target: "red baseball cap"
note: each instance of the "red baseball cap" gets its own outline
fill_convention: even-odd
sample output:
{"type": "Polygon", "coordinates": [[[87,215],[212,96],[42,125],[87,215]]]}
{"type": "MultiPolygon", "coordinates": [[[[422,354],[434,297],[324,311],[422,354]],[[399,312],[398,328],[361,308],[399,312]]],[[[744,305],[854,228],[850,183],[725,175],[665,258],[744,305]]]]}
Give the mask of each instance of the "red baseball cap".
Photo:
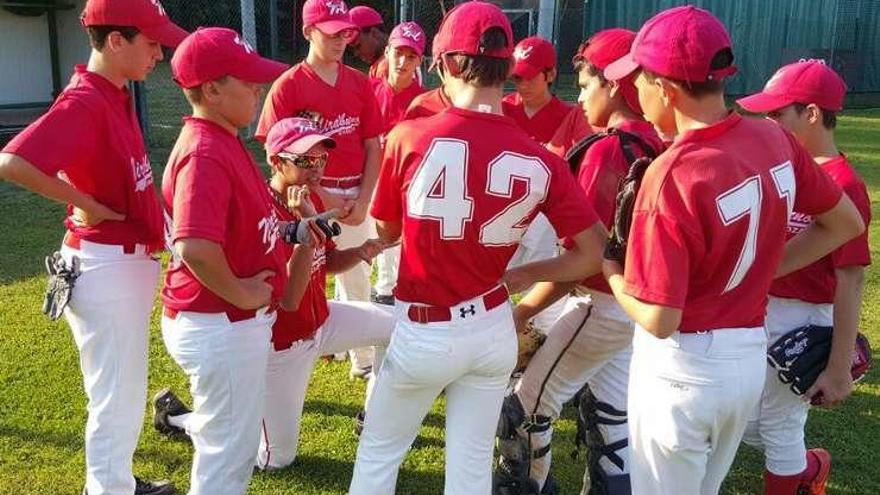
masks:
{"type": "Polygon", "coordinates": [[[329,136],[321,134],[315,123],[310,120],[302,118],[285,118],[275,123],[270,130],[266,137],[265,148],[268,154],[275,155],[284,152],[300,155],[305,153],[317,144],[322,143],[331,149],[336,147],[336,142],[329,136]]]}
{"type": "Polygon", "coordinates": [[[135,27],[146,37],[168,47],[177,47],[188,34],[185,30],[176,25],[171,21],[159,0],[88,0],[81,16],[81,22],[84,27],[97,26],[114,26],[135,27]]]}
{"type": "Polygon", "coordinates": [[[357,28],[362,29],[374,26],[379,26],[384,25],[384,21],[380,13],[371,7],[365,6],[358,6],[351,8],[349,12],[350,20],[357,28]]]}
{"type": "Polygon", "coordinates": [[[533,36],[521,40],[515,47],[513,54],[515,63],[512,75],[520,78],[524,80],[531,80],[543,71],[556,68],[557,61],[557,57],[555,49],[551,42],[538,36],[533,36]]]}
{"type": "Polygon", "coordinates": [[[499,7],[491,3],[475,0],[459,4],[447,13],[433,42],[433,55],[438,56],[450,53],[469,55],[480,55],[498,58],[508,58],[512,56],[514,47],[512,29],[509,19],[499,7]],[[490,51],[481,49],[480,40],[483,35],[492,28],[501,28],[505,34],[507,42],[505,47],[490,51]]]}
{"type": "Polygon", "coordinates": [[[426,35],[421,27],[416,22],[404,22],[394,27],[388,39],[388,45],[395,48],[400,47],[408,47],[412,49],[420,56],[424,54],[426,39],[426,35]]]}
{"type": "Polygon", "coordinates": [[[192,88],[225,76],[231,76],[246,82],[266,84],[272,82],[289,67],[285,64],[261,57],[236,31],[226,28],[211,27],[198,29],[187,37],[179,46],[171,60],[173,78],[177,84],[184,88],[192,88]]]}
{"type": "Polygon", "coordinates": [[[348,29],[358,29],[358,26],[353,23],[350,17],[350,13],[346,3],[342,0],[306,0],[303,6],[302,14],[304,27],[314,26],[322,32],[331,35],[335,34],[348,29]]]}
{"type": "MultiPolygon", "coordinates": [[[[621,28],[612,28],[597,32],[581,46],[573,61],[584,60],[602,72],[613,62],[625,56],[630,52],[632,44],[636,37],[636,32],[621,28]]],[[[617,81],[622,95],[628,106],[638,114],[643,114],[638,98],[638,92],[634,83],[634,74],[631,73],[617,81]]]]}
{"type": "Polygon", "coordinates": [[[704,82],[710,80],[721,80],[736,73],[736,67],[732,64],[726,67],[714,69],[710,67],[714,57],[723,50],[731,50],[732,42],[723,24],[710,12],[690,5],[663,10],[647,21],[639,31],[628,54],[608,66],[603,73],[608,80],[619,80],[641,67],[662,76],[688,82],[704,82]]]}
{"type": "Polygon", "coordinates": [[[761,92],[740,99],[736,102],[749,112],[764,113],[779,109],[795,103],[807,105],[814,104],[823,109],[834,111],[842,110],[847,87],[843,79],[831,68],[827,66],[823,60],[801,60],[801,61],[783,66],[770,78],[761,92]]]}

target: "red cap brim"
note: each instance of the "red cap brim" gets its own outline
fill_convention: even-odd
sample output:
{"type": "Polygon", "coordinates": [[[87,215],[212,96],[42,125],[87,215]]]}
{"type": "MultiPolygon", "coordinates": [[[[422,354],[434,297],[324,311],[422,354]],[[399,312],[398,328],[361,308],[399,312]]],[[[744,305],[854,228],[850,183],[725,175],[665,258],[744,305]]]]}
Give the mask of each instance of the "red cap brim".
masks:
{"type": "Polygon", "coordinates": [[[521,79],[527,81],[532,79],[541,73],[542,69],[527,63],[522,62],[520,63],[516,63],[512,72],[512,75],[521,79]]]}
{"type": "Polygon", "coordinates": [[[148,38],[161,44],[166,47],[175,48],[187,37],[189,33],[172,22],[168,22],[163,24],[146,28],[139,28],[142,33],[148,38]]]}
{"type": "Polygon", "coordinates": [[[260,57],[254,62],[246,66],[239,66],[231,69],[229,74],[240,80],[253,83],[263,84],[267,84],[272,82],[283,74],[289,67],[285,64],[273,60],[260,57]]]}
{"type": "Polygon", "coordinates": [[[359,30],[358,26],[351,22],[342,20],[328,20],[330,21],[319,22],[313,25],[322,32],[329,35],[334,35],[346,29],[359,30]]]}
{"type": "Polygon", "coordinates": [[[756,113],[765,113],[776,110],[790,105],[795,102],[777,95],[773,95],[762,92],[738,99],[736,103],[749,112],[756,113]]]}
{"type": "Polygon", "coordinates": [[[318,144],[322,143],[329,148],[332,149],[336,147],[336,142],[328,136],[320,134],[312,134],[296,140],[284,147],[284,151],[299,155],[306,153],[313,147],[318,144]]]}
{"type": "Polygon", "coordinates": [[[639,68],[639,64],[632,55],[628,53],[619,59],[609,64],[603,72],[604,77],[609,80],[616,81],[623,79],[639,68]]]}

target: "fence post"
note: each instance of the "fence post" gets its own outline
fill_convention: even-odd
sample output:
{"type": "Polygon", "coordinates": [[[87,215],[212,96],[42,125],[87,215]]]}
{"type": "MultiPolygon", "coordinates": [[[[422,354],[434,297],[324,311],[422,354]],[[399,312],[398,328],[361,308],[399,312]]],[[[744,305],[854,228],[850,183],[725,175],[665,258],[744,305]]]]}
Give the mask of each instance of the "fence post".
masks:
{"type": "Polygon", "coordinates": [[[277,0],[269,0],[270,47],[270,57],[278,61],[279,55],[279,44],[278,21],[278,9],[277,0]]]}
{"type": "MultiPolygon", "coordinates": [[[[257,49],[256,22],[255,15],[254,0],[240,0],[241,12],[241,27],[242,35],[249,44],[257,49]]],[[[254,135],[256,130],[256,123],[252,123],[248,128],[247,136],[251,139],[254,135]]]]}

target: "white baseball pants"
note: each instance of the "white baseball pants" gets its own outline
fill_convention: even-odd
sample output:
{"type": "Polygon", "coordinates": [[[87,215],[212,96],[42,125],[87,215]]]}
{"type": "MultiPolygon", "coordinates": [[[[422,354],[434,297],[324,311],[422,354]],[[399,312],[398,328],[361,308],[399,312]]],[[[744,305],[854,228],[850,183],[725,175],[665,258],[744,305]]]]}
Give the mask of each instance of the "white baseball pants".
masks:
{"type": "MultiPolygon", "coordinates": [[[[595,397],[619,410],[626,410],[632,340],[634,324],[611,295],[591,290],[588,295],[569,297],[562,314],[548,333],[548,338],[533,357],[514,390],[526,413],[547,416],[553,421],[559,417],[564,403],[571,399],[588,382],[595,397]]],[[[543,487],[549,473],[552,457],[552,450],[544,456],[531,460],[529,477],[543,487]]],[[[628,431],[625,425],[599,425],[607,444],[627,437],[628,431]]],[[[553,431],[552,426],[544,432],[530,433],[530,449],[534,451],[551,444],[553,431]]],[[[599,462],[609,475],[624,474],[629,470],[622,470],[604,458],[599,462]]],[[[616,451],[628,466],[629,447],[616,451]]],[[[521,430],[520,435],[529,439],[529,434],[521,430]]]]}
{"type": "MultiPolygon", "coordinates": [[[[372,265],[367,263],[359,263],[347,271],[335,275],[335,295],[337,300],[344,301],[370,301],[372,265]]],[[[360,246],[365,241],[375,235],[375,221],[368,214],[363,222],[358,226],[342,225],[342,232],[335,240],[337,248],[341,250],[360,246]]],[[[373,365],[374,357],[372,347],[350,349],[350,354],[353,369],[363,370],[373,365]]],[[[357,198],[360,193],[360,186],[346,189],[328,188],[326,192],[347,199],[357,198]]]]}
{"type": "Polygon", "coordinates": [[[271,329],[276,313],[260,310],[254,318],[231,323],[225,314],[181,312],[173,319],[163,316],[162,323],[163,336],[168,352],[190,378],[190,389],[193,400],[193,412],[186,419],[185,428],[195,447],[189,495],[240,495],[245,493],[252,473],[259,442],[271,329]]]}
{"type": "Polygon", "coordinates": [[[160,263],[147,254],[143,245],[136,246],[134,254],[124,254],[122,246],[98,244],[82,240],[79,250],[63,245],[60,252],[68,264],[74,255],[80,258],[81,272],[64,313],[79,351],[84,387],[88,400],[85,439],[86,475],[86,489],[90,495],[131,495],[136,485],[132,473],[132,457],[137,445],[143,421],[147,388],[147,366],[150,317],[160,270],[160,263]]]}
{"type": "MultiPolygon", "coordinates": [[[[508,265],[509,268],[519,266],[528,263],[552,258],[558,255],[557,237],[554,229],[545,216],[539,212],[526,230],[515,253],[508,265]]],[[[565,296],[563,298],[546,308],[532,319],[537,328],[546,333],[561,314],[565,306],[565,296]]]]}
{"type": "Polygon", "coordinates": [[[630,378],[628,409],[630,430],[632,491],[634,495],[676,495],[689,494],[716,495],[734,459],[748,419],[759,402],[764,383],[767,337],[763,327],[714,330],[710,332],[684,334],[677,332],[665,339],[658,339],[637,325],[635,331],[630,378]]]}
{"type": "Polygon", "coordinates": [[[321,356],[345,351],[350,348],[388,344],[394,325],[392,307],[362,302],[341,302],[329,301],[330,316],[312,339],[295,342],[291,348],[279,351],[270,351],[268,360],[265,397],[265,403],[257,462],[258,467],[268,470],[281,468],[290,465],[296,457],[300,428],[300,422],[308,384],[317,359],[321,356]]]}
{"type": "MultiPolygon", "coordinates": [[[[766,381],[759,405],[749,422],[743,441],[764,451],[766,468],[772,473],[782,476],[797,475],[807,468],[804,434],[810,405],[790,390],[788,385],[780,381],[774,368],[766,364],[766,381]]],[[[801,326],[810,325],[831,326],[833,322],[833,304],[814,304],[795,299],[777,298],[770,296],[766,321],[769,345],[771,345],[784,334],[801,326]]]]}
{"type": "Polygon", "coordinates": [[[507,383],[516,361],[517,345],[511,307],[507,303],[486,312],[480,299],[466,302],[475,305],[478,314],[460,318],[457,307],[452,309],[453,321],[423,324],[411,322],[407,316],[408,304],[398,300],[394,310],[398,319],[370,404],[359,446],[349,493],[353,495],[390,495],[394,493],[399,467],[416,436],[423,419],[442,390],[446,390],[446,444],[445,495],[490,495],[495,431],[507,383]]]}

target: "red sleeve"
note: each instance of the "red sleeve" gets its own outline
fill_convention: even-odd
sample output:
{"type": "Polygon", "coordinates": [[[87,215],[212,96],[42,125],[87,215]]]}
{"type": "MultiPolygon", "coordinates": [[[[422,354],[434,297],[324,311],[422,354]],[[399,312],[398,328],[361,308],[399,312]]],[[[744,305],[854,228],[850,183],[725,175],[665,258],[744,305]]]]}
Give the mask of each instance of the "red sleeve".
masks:
{"type": "Polygon", "coordinates": [[[558,238],[570,237],[583,231],[599,221],[596,212],[589,206],[583,192],[578,186],[564,161],[549,152],[545,154],[544,159],[550,170],[551,174],[548,195],[540,207],[554,228],[558,238]]]}
{"type": "Polygon", "coordinates": [[[688,292],[691,254],[679,221],[656,210],[634,211],[626,257],[624,279],[626,293],[644,302],[663,305],[680,309],[684,307],[688,292]]]}
{"type": "Polygon", "coordinates": [[[810,215],[816,215],[826,212],[835,206],[841,200],[842,190],[825,171],[824,172],[804,148],[790,134],[785,133],[790,142],[794,153],[794,159],[793,164],[795,173],[796,187],[794,211],[810,215]]]}
{"type": "Polygon", "coordinates": [[[578,183],[586,195],[588,204],[592,206],[605,226],[609,227],[613,219],[618,188],[621,180],[625,173],[621,148],[618,137],[609,137],[598,141],[589,148],[582,159],[578,174],[578,183]]]}
{"type": "Polygon", "coordinates": [[[399,131],[406,125],[398,125],[389,133],[383,155],[378,179],[370,212],[374,219],[384,221],[401,221],[403,214],[402,199],[403,195],[402,172],[403,165],[400,161],[401,138],[406,135],[399,131]]]}
{"type": "Polygon", "coordinates": [[[384,125],[378,102],[369,84],[364,85],[363,97],[365,98],[364,107],[360,119],[360,131],[362,139],[367,139],[374,138],[383,133],[384,125]]]}
{"type": "Polygon", "coordinates": [[[63,96],[44,115],[16,136],[2,151],[19,156],[47,175],[54,176],[59,172],[98,159],[97,136],[103,135],[103,129],[95,129],[103,120],[92,111],[89,106],[73,98],[63,96]],[[79,131],[84,129],[93,131],[86,135],[79,131]]]}
{"type": "Polygon", "coordinates": [[[843,245],[831,253],[831,258],[834,268],[840,268],[850,266],[867,266],[871,264],[871,259],[870,248],[868,240],[868,226],[871,220],[870,202],[866,188],[864,184],[859,182],[854,182],[844,186],[844,191],[850,198],[858,209],[865,224],[866,228],[862,234],[843,245]]]}
{"type": "Polygon", "coordinates": [[[193,155],[186,162],[179,165],[174,184],[173,224],[174,228],[172,243],[184,238],[198,238],[224,244],[226,231],[226,219],[232,193],[232,184],[222,165],[213,159],[193,155]]]}
{"type": "Polygon", "coordinates": [[[266,97],[254,137],[257,141],[264,142],[271,128],[277,121],[293,115],[290,109],[295,108],[296,100],[296,89],[289,86],[293,84],[293,80],[287,77],[286,74],[274,82],[266,97]]]}

